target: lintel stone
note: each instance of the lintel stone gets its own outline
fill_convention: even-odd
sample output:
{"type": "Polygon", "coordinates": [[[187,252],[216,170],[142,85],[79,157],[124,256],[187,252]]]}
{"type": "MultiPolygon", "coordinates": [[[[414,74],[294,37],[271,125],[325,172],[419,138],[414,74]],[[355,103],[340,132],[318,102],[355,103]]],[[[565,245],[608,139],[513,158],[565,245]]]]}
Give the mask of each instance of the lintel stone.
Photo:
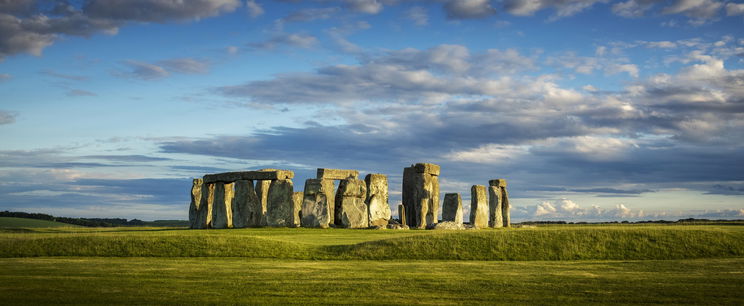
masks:
{"type": "Polygon", "coordinates": [[[507,187],[507,184],[506,179],[491,179],[493,180],[489,180],[489,186],[503,187],[507,187]]]}
{"type": "Polygon", "coordinates": [[[239,180],[277,180],[290,179],[294,177],[293,171],[287,170],[277,170],[273,171],[251,171],[229,172],[205,175],[203,179],[204,183],[226,182],[227,183],[239,180]]]}
{"type": "Polygon", "coordinates": [[[355,170],[335,169],[323,168],[317,168],[317,179],[325,179],[340,180],[345,179],[351,177],[358,180],[359,171],[355,170]]]}

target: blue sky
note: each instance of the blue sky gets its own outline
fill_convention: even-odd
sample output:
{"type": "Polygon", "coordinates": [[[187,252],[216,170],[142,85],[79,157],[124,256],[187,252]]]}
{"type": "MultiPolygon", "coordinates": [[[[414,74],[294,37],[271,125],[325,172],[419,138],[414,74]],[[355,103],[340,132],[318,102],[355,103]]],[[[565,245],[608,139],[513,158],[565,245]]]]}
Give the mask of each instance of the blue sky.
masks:
{"type": "Polygon", "coordinates": [[[744,218],[744,3],[737,1],[695,0],[639,0],[617,1],[577,0],[407,0],[191,0],[80,0],[74,1],[0,0],[0,210],[39,212],[63,216],[156,219],[186,219],[191,179],[209,173],[274,167],[295,170],[295,190],[299,191],[318,167],[353,169],[389,175],[393,211],[400,199],[402,168],[420,161],[442,165],[441,193],[460,192],[468,204],[470,187],[498,177],[508,179],[514,220],[567,220],[578,221],[701,218],[744,218]]]}

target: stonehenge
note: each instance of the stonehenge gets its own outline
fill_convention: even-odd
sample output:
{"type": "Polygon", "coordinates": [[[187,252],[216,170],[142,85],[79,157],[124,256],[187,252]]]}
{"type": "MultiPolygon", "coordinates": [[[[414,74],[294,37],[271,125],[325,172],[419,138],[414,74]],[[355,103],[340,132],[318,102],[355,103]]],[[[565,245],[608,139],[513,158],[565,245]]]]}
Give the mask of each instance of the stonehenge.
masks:
{"type": "Polygon", "coordinates": [[[390,207],[387,176],[383,174],[369,173],[361,181],[358,170],[318,168],[316,178],[306,179],[303,191],[294,192],[294,172],[289,170],[271,169],[210,174],[192,180],[189,209],[189,224],[192,229],[263,227],[310,227],[318,228],[341,227],[345,228],[432,229],[498,228],[510,226],[510,206],[505,179],[493,179],[488,181],[488,187],[481,185],[472,185],[469,224],[463,222],[463,206],[460,193],[446,193],[442,205],[442,219],[439,220],[440,200],[439,165],[428,163],[417,163],[404,168],[402,180],[402,203],[398,204],[398,220],[392,219],[390,207]],[[337,190],[335,181],[339,181],[337,190]]]}
{"type": "Polygon", "coordinates": [[[439,184],[438,177],[440,173],[440,168],[438,165],[426,163],[418,163],[404,169],[402,189],[402,200],[406,213],[406,224],[412,228],[424,229],[429,224],[434,224],[438,222],[439,202],[439,184]]]}

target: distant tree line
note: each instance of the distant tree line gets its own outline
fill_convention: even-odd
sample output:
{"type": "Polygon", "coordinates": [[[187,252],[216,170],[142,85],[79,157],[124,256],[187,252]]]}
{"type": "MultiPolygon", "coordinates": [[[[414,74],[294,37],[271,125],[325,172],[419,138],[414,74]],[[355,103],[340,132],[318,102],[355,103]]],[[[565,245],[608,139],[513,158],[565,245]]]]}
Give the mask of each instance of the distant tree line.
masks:
{"type": "Polygon", "coordinates": [[[90,227],[109,227],[132,226],[188,226],[188,221],[176,220],[159,220],[148,222],[136,219],[129,220],[122,218],[80,218],[56,217],[48,214],[19,212],[2,211],[0,213],[0,217],[9,217],[24,218],[44,220],[90,227]]]}

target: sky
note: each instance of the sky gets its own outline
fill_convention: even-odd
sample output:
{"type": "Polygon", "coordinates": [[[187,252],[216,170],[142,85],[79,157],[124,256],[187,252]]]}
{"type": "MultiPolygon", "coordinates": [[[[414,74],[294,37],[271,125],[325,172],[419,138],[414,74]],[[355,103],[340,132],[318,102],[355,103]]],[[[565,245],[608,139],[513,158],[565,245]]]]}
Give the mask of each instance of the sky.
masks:
{"type": "Polygon", "coordinates": [[[623,221],[693,218],[744,219],[744,2],[722,0],[435,0],[427,1],[405,0],[0,0],[0,210],[35,212],[72,217],[113,217],[148,220],[188,218],[191,180],[209,173],[274,168],[294,170],[294,191],[302,191],[306,179],[314,177],[316,168],[358,169],[362,173],[386,173],[390,186],[390,205],[396,215],[403,168],[422,161],[441,165],[441,194],[460,192],[467,217],[472,184],[487,185],[489,179],[504,178],[508,180],[513,220],[623,221]]]}

